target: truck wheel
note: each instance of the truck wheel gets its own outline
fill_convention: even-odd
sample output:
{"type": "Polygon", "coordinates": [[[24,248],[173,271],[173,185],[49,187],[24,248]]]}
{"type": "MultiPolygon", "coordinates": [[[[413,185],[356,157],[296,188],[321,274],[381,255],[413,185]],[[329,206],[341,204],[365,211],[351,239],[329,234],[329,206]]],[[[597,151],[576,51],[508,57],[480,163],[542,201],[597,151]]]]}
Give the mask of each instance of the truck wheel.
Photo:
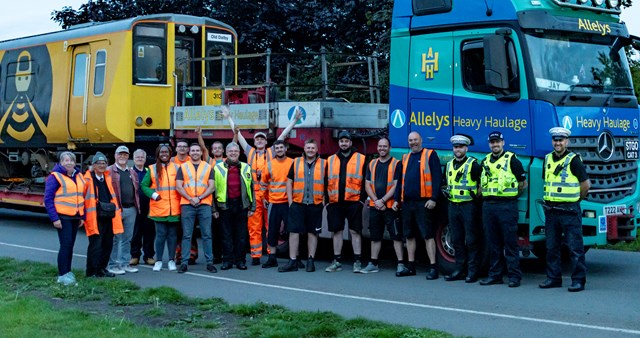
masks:
{"type": "Polygon", "coordinates": [[[446,275],[451,274],[455,268],[455,251],[453,247],[452,238],[450,233],[448,220],[445,219],[438,224],[435,235],[436,249],[437,261],[440,272],[446,275]]]}

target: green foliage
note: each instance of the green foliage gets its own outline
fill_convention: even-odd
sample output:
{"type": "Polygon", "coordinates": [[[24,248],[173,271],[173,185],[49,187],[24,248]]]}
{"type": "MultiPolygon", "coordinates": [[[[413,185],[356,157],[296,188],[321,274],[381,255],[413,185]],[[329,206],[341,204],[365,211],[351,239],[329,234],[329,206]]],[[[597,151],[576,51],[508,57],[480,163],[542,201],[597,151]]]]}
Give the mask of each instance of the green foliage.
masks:
{"type": "MultiPolygon", "coordinates": [[[[317,1],[295,0],[176,0],[172,1],[142,0],[91,0],[76,9],[65,7],[52,13],[52,18],[64,28],[81,23],[110,21],[142,15],[161,13],[173,13],[209,17],[231,25],[239,34],[238,54],[263,53],[269,48],[275,53],[272,62],[272,81],[280,86],[285,85],[286,65],[292,59],[283,53],[298,55],[317,53],[325,46],[330,53],[335,53],[330,62],[362,61],[376,52],[379,57],[380,88],[387,88],[388,82],[391,18],[393,0],[333,0],[317,1]]],[[[368,84],[367,64],[348,70],[333,70],[331,80],[335,91],[328,96],[346,98],[353,101],[369,100],[368,90],[352,94],[340,92],[352,88],[344,84],[368,84]]],[[[318,55],[312,56],[315,65],[308,75],[305,70],[299,71],[296,80],[306,87],[295,88],[296,91],[316,91],[315,95],[303,97],[307,100],[320,97],[320,68],[318,55]]],[[[265,83],[264,60],[250,61],[242,60],[239,68],[238,75],[240,83],[248,84],[265,83]]],[[[381,90],[382,102],[388,102],[388,90],[381,90]]]]}
{"type": "Polygon", "coordinates": [[[635,241],[631,242],[621,242],[614,244],[609,244],[604,247],[606,249],[618,250],[623,251],[627,251],[640,252],[640,237],[637,237],[635,241]]]}

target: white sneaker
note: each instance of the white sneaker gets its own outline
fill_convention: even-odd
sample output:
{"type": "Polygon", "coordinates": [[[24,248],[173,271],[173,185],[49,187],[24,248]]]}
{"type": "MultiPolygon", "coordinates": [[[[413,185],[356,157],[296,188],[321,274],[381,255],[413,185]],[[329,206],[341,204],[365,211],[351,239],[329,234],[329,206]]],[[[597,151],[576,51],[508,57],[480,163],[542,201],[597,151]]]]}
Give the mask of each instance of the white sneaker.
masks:
{"type": "Polygon", "coordinates": [[[139,270],[136,268],[129,265],[126,265],[121,269],[128,273],[137,273],[139,270]]]}
{"type": "Polygon", "coordinates": [[[176,264],[174,260],[169,260],[168,265],[168,270],[171,271],[176,271],[177,269],[176,264]]]}
{"type": "Polygon", "coordinates": [[[373,263],[369,262],[367,266],[364,268],[360,270],[360,273],[366,274],[369,273],[374,273],[379,272],[379,268],[375,265],[373,263]]]}
{"type": "Polygon", "coordinates": [[[65,274],[61,276],[58,276],[57,281],[59,283],[65,285],[63,286],[77,285],[75,278],[72,274],[68,273],[65,274]]]}
{"type": "Polygon", "coordinates": [[[156,261],[154,264],[153,268],[152,270],[156,272],[158,272],[162,270],[162,268],[163,262],[161,261],[156,261]]]}
{"type": "Polygon", "coordinates": [[[122,269],[118,267],[116,267],[112,268],[106,269],[110,272],[116,275],[124,275],[126,272],[122,269]]]}

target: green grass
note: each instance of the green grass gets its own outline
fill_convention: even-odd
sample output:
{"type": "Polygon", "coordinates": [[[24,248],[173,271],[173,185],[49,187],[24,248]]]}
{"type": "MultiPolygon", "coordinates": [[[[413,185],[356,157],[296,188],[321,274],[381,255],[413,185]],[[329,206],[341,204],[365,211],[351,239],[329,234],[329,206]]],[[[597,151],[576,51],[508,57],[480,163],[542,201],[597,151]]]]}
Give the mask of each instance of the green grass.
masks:
{"type": "Polygon", "coordinates": [[[74,271],[78,280],[78,286],[65,287],[55,282],[56,269],[49,264],[0,258],[0,314],[0,326],[3,337],[45,336],[50,337],[92,337],[108,335],[115,337],[164,337],[213,336],[218,330],[232,336],[248,337],[451,337],[451,335],[436,331],[382,323],[359,318],[349,320],[330,312],[293,312],[281,306],[262,303],[231,305],[219,298],[201,299],[188,298],[171,287],[142,288],[131,282],[115,278],[84,278],[84,271],[74,271]],[[56,306],[63,309],[54,308],[52,304],[55,299],[56,306]]]}
{"type": "Polygon", "coordinates": [[[638,237],[635,241],[631,242],[621,242],[614,244],[609,244],[603,247],[605,249],[610,249],[614,250],[627,251],[640,252],[640,237],[638,237]]]}
{"type": "Polygon", "coordinates": [[[39,336],[54,337],[97,337],[109,333],[109,337],[187,337],[186,333],[168,328],[153,328],[133,324],[127,320],[108,315],[102,316],[91,315],[79,310],[55,310],[51,304],[33,296],[23,296],[0,289],[0,311],[4,315],[0,317],[0,325],[3,337],[35,337],[39,336]]]}

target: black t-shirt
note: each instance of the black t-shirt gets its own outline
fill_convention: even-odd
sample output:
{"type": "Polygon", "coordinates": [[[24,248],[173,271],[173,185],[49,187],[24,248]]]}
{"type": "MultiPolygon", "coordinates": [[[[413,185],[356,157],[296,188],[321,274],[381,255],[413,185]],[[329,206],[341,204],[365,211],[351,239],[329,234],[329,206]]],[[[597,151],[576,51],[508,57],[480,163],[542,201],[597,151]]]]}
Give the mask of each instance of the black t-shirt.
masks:
{"type": "MultiPolygon", "coordinates": [[[[571,161],[569,165],[572,173],[577,177],[579,182],[583,182],[589,179],[587,172],[586,174],[586,169],[580,157],[581,156],[575,156],[571,161]]],[[[552,155],[554,161],[558,161],[562,159],[567,156],[571,152],[566,151],[562,156],[558,157],[555,152],[552,155]]],[[[542,177],[544,181],[545,179],[546,166],[543,166],[542,177]]]]}
{"type": "MultiPolygon", "coordinates": [[[[376,174],[374,180],[374,188],[376,196],[379,199],[386,195],[386,191],[388,178],[388,172],[391,159],[388,159],[385,163],[379,160],[377,161],[376,170],[376,174]]],[[[399,167],[400,161],[397,161],[394,176],[394,180],[400,180],[402,173],[399,167]]],[[[371,176],[371,171],[369,170],[369,166],[367,166],[367,170],[365,180],[372,181],[371,176]]]]}

